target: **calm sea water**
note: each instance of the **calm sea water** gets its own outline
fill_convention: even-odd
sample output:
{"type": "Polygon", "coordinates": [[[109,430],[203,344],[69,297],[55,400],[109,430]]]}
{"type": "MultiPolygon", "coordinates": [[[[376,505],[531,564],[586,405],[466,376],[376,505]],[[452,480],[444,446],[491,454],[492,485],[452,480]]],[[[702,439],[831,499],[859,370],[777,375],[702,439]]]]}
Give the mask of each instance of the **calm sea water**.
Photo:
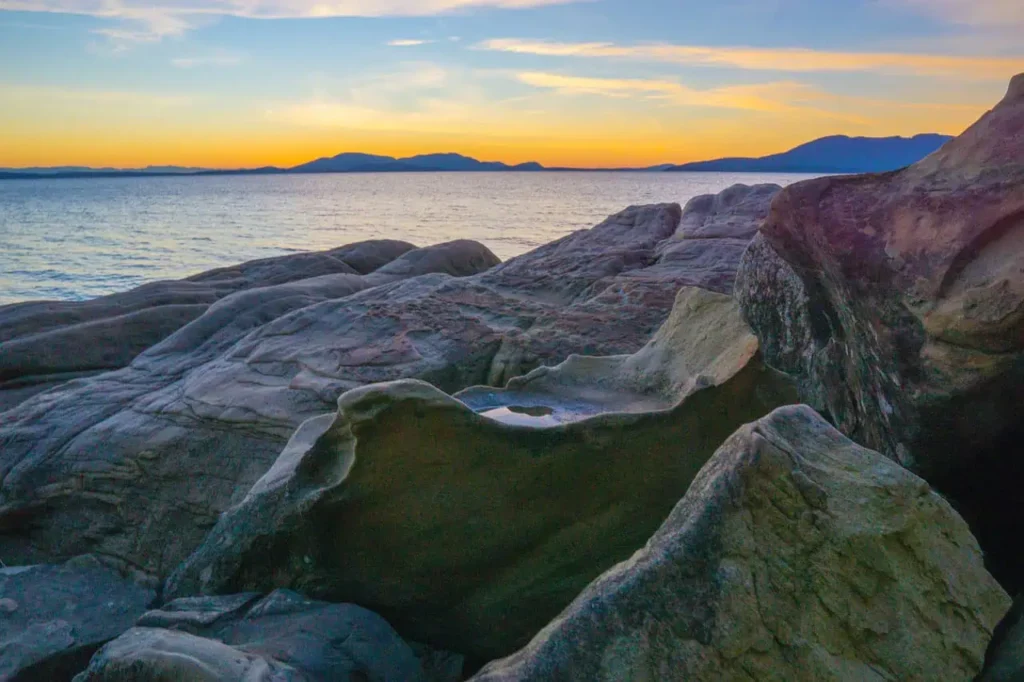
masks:
{"type": "Polygon", "coordinates": [[[576,230],[591,226],[631,204],[686,201],[695,195],[718,191],[738,182],[788,184],[810,176],[788,174],[658,173],[543,173],[326,174],[322,175],[0,180],[0,304],[42,298],[78,300],[124,290],[148,281],[180,277],[247,260],[305,250],[321,250],[368,238],[395,238],[424,246],[460,238],[482,241],[504,260],[576,230]]]}

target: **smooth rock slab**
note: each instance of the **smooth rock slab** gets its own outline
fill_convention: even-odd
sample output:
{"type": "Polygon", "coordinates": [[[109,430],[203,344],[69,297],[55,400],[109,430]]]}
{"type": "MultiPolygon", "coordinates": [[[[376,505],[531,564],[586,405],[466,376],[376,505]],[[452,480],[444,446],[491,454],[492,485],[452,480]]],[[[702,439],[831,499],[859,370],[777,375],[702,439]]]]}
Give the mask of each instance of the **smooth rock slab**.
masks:
{"type": "Polygon", "coordinates": [[[1009,606],[1009,598],[983,566],[980,549],[961,517],[922,480],[879,454],[853,444],[807,406],[789,406],[739,430],[714,454],[680,503],[644,548],[594,581],[522,651],[485,667],[473,680],[477,682],[617,682],[621,680],[754,681],[971,680],[980,669],[991,632],[1009,606]]]}
{"type": "Polygon", "coordinates": [[[301,253],[258,260],[194,275],[182,280],[152,282],[123,293],[82,301],[36,301],[0,306],[0,411],[13,407],[31,395],[77,377],[126,366],[132,359],[204,313],[216,301],[240,291],[283,284],[294,281],[335,274],[364,275],[378,269],[416,247],[408,243],[389,240],[372,240],[321,252],[301,253]]]}
{"type": "Polygon", "coordinates": [[[0,680],[51,682],[69,679],[86,665],[90,657],[101,645],[127,631],[155,598],[155,592],[134,582],[89,556],[82,556],[60,565],[43,565],[0,568],[0,680]]]}
{"type": "Polygon", "coordinates": [[[450,669],[442,676],[433,668],[428,672],[412,648],[379,616],[355,605],[319,603],[283,589],[262,598],[253,594],[175,600],[156,611],[146,613],[138,625],[101,649],[74,682],[123,682],[127,680],[192,680],[206,682],[457,682],[462,676],[450,669]]]}

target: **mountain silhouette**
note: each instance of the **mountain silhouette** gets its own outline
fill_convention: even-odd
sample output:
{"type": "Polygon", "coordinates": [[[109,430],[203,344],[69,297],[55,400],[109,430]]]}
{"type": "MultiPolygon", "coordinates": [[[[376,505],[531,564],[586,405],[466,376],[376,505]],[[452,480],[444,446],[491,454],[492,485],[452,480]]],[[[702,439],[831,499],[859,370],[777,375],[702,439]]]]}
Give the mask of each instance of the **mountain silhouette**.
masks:
{"type": "Polygon", "coordinates": [[[727,158],[672,166],[664,170],[669,172],[702,171],[753,172],[844,173],[884,172],[908,166],[927,156],[953,138],[949,136],[936,134],[921,134],[910,138],[900,137],[871,138],[867,137],[829,136],[806,143],[786,152],[758,158],[727,158]]]}

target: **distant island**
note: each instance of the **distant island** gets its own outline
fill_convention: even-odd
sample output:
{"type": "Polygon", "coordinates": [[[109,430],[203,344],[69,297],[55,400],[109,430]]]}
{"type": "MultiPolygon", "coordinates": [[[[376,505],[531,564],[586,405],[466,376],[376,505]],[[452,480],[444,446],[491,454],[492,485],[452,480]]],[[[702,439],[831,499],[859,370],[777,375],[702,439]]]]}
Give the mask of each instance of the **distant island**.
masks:
{"type": "Polygon", "coordinates": [[[172,166],[151,166],[135,169],[95,168],[75,166],[19,168],[0,168],[0,179],[109,177],[233,175],[251,174],[369,173],[374,172],[512,172],[609,170],[655,172],[856,173],[890,171],[913,164],[938,149],[952,138],[937,134],[921,134],[913,137],[851,137],[839,135],[820,138],[785,152],[757,158],[725,158],[679,165],[665,164],[643,168],[594,169],[554,167],[549,168],[535,162],[513,165],[491,161],[482,161],[456,153],[427,154],[403,158],[350,152],[322,158],[289,168],[268,167],[227,170],[172,166]]]}

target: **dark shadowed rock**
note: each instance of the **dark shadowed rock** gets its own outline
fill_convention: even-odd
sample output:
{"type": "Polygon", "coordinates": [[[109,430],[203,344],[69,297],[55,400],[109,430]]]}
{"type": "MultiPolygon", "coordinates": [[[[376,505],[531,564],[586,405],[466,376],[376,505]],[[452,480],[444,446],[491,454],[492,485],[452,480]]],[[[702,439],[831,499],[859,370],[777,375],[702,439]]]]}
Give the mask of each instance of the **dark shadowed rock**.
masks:
{"type": "Polygon", "coordinates": [[[637,351],[666,318],[679,286],[705,281],[682,264],[659,260],[659,246],[674,236],[681,217],[678,205],[631,208],[590,230],[580,231],[494,268],[495,258],[478,243],[460,242],[409,252],[366,275],[333,274],[241,291],[216,302],[201,316],[144,353],[124,369],[65,384],[0,415],[0,556],[21,562],[50,560],[93,550],[119,558],[164,577],[197,546],[222,511],[241,500],[248,488],[269,468],[296,427],[306,419],[334,410],[338,396],[350,389],[375,382],[417,377],[450,392],[478,384],[499,385],[544,363],[557,363],[574,353],[610,355],[637,351]]]}
{"type": "Polygon", "coordinates": [[[157,611],[148,612],[133,628],[100,650],[75,682],[122,682],[126,680],[191,680],[217,682],[327,682],[364,680],[368,682],[458,682],[462,673],[437,676],[435,667],[428,673],[412,648],[379,616],[358,606],[314,601],[283,589],[262,598],[252,594],[175,600],[157,611]]]}
{"type": "Polygon", "coordinates": [[[90,556],[82,556],[60,565],[47,565],[8,567],[0,569],[0,679],[27,682],[57,682],[68,679],[83,668],[97,649],[129,628],[155,598],[154,591],[136,584],[90,556]]]}
{"type": "Polygon", "coordinates": [[[855,440],[899,460],[952,498],[973,526],[997,576],[1008,584],[1020,585],[1024,561],[1018,537],[1024,528],[1024,517],[1015,501],[1024,467],[1024,241],[1024,74],[1015,78],[1005,99],[963,134],[921,162],[897,172],[878,175],[822,178],[792,185],[779,194],[762,229],[765,241],[750,251],[741,268],[738,294],[749,322],[763,343],[768,363],[797,376],[805,400],[829,416],[839,428],[855,440]],[[778,254],[774,265],[763,260],[767,249],[778,254]]]}
{"type": "Polygon", "coordinates": [[[1013,606],[997,627],[988,648],[984,669],[976,682],[1024,682],[1024,619],[1024,597],[1019,595],[1015,601],[1013,606]]]}
{"type": "Polygon", "coordinates": [[[714,449],[741,424],[795,398],[786,380],[761,366],[754,337],[743,324],[729,296],[687,288],[657,337],[636,355],[605,358],[574,357],[555,370],[541,369],[493,396],[480,388],[462,394],[465,404],[422,382],[406,381],[358,388],[341,397],[337,413],[308,420],[299,428],[275,464],[239,505],[227,511],[198,551],[171,577],[166,590],[173,595],[291,587],[323,598],[361,603],[385,616],[405,635],[485,660],[520,647],[601,571],[631,554],[665,518],[714,449]],[[565,402],[589,404],[559,424],[565,402]],[[506,414],[495,414],[497,396],[503,397],[506,414]]]}
{"type": "Polygon", "coordinates": [[[980,669],[987,641],[1010,600],[985,569],[979,548],[962,519],[925,482],[884,457],[849,441],[806,406],[789,406],[739,430],[715,454],[670,516],[643,549],[596,580],[522,651],[489,665],[473,679],[479,682],[665,680],[707,681],[730,680],[844,681],[849,680],[971,680],[980,669]]]}

